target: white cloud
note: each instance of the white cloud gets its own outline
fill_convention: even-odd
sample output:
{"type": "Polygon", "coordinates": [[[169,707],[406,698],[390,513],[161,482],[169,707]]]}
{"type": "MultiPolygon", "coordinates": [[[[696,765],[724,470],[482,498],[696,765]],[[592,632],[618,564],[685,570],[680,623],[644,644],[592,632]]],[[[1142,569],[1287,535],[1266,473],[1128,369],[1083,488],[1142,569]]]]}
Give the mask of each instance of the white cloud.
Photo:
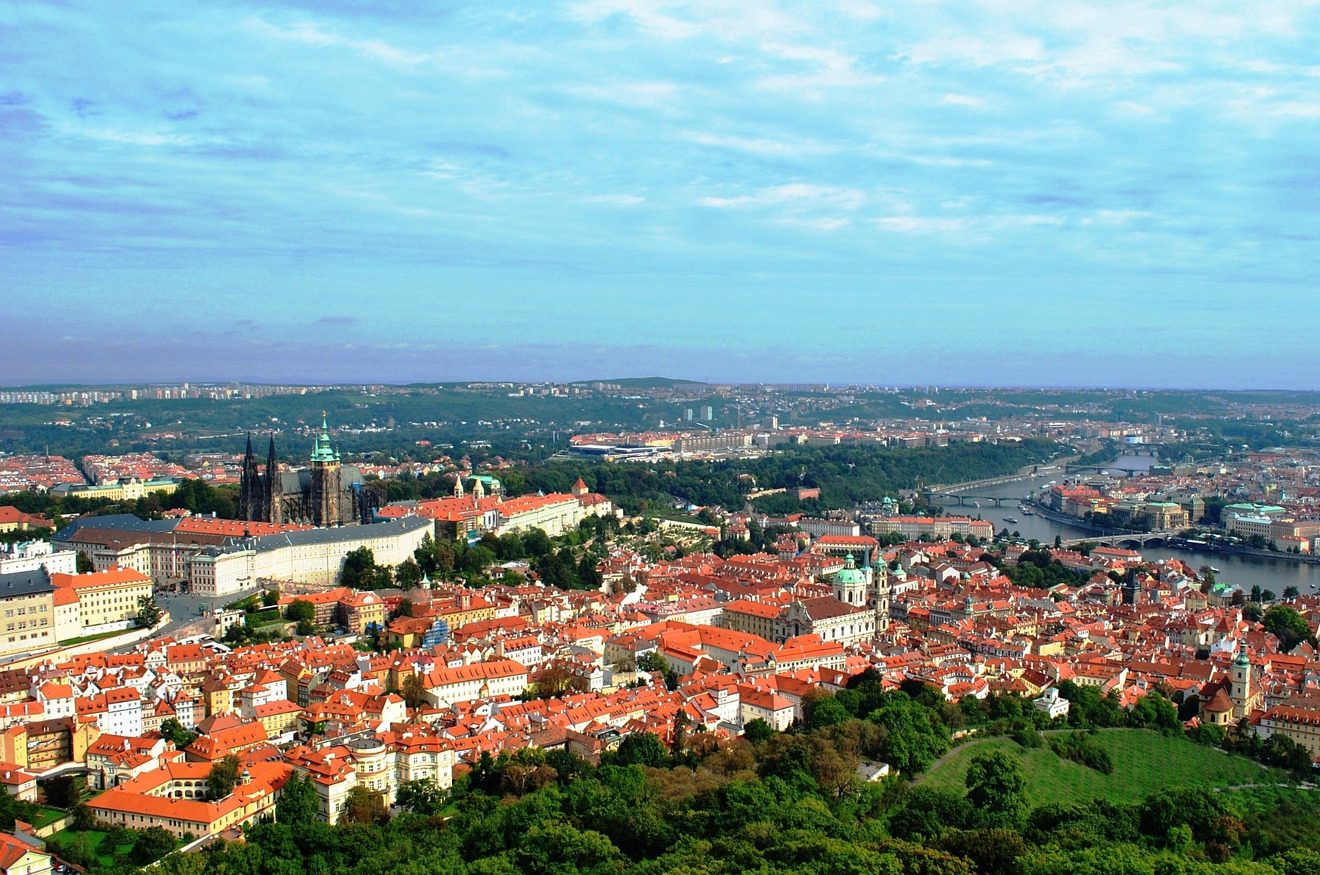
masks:
{"type": "Polygon", "coordinates": [[[85,128],[72,130],[72,133],[91,139],[128,145],[145,146],[189,146],[200,142],[198,138],[188,135],[147,131],[136,131],[105,128],[85,128]]]}
{"type": "Polygon", "coordinates": [[[379,39],[353,39],[333,33],[311,22],[299,22],[287,27],[277,26],[254,16],[245,22],[246,26],[259,35],[284,41],[319,46],[347,48],[369,58],[395,65],[415,66],[432,60],[437,56],[432,53],[409,51],[379,39]]]}
{"type": "Polygon", "coordinates": [[[570,93],[593,99],[602,100],[629,106],[654,106],[669,102],[677,93],[677,84],[670,82],[657,81],[651,82],[617,83],[605,85],[594,84],[574,86],[568,89],[570,93]]]}
{"type": "Polygon", "coordinates": [[[1034,37],[1013,35],[1003,39],[990,39],[968,34],[947,33],[916,43],[901,54],[914,64],[938,65],[953,62],[969,63],[978,67],[983,67],[1007,63],[1040,62],[1047,56],[1040,40],[1034,37]]]}
{"type": "Polygon", "coordinates": [[[865,200],[865,196],[856,189],[800,183],[793,183],[759,190],[756,194],[731,197],[706,197],[699,200],[700,205],[718,208],[740,208],[748,206],[825,204],[844,209],[857,209],[865,200]]]}
{"type": "Polygon", "coordinates": [[[845,88],[864,88],[878,85],[886,81],[884,76],[864,73],[855,69],[856,59],[834,49],[801,44],[772,43],[762,47],[765,53],[784,60],[803,62],[815,68],[803,72],[783,73],[762,77],[757,84],[766,89],[812,94],[820,89],[845,88]]]}
{"type": "Polygon", "coordinates": [[[1273,110],[1274,114],[1304,118],[1320,118],[1320,103],[1306,102],[1287,102],[1279,105],[1273,110]]]}
{"type": "Polygon", "coordinates": [[[630,206],[639,204],[645,202],[646,198],[641,196],[621,194],[608,194],[589,197],[586,199],[588,203],[594,203],[624,206],[630,206]]]}
{"type": "Polygon", "coordinates": [[[872,21],[884,15],[883,10],[879,5],[868,0],[838,0],[837,5],[840,12],[847,16],[860,21],[872,21]]]}
{"type": "Polygon", "coordinates": [[[702,145],[734,149],[761,155],[782,156],[797,156],[837,151],[836,147],[822,143],[806,141],[792,142],[767,138],[746,137],[691,131],[686,131],[681,135],[685,138],[702,145]]]}
{"type": "Polygon", "coordinates": [[[976,97],[960,94],[951,94],[945,94],[940,103],[948,105],[953,105],[979,108],[985,105],[985,101],[976,97]]]}
{"type": "Polygon", "coordinates": [[[615,16],[624,16],[633,20],[639,28],[654,36],[672,40],[686,40],[704,36],[726,41],[738,41],[749,38],[788,34],[804,29],[798,19],[781,11],[772,0],[703,0],[699,2],[676,2],[672,0],[587,0],[571,7],[573,16],[589,24],[595,24],[615,16]]]}
{"type": "Polygon", "coordinates": [[[942,218],[911,216],[892,216],[872,220],[877,226],[886,231],[905,233],[948,233],[962,230],[966,224],[965,219],[955,218],[942,218]]]}
{"type": "Polygon", "coordinates": [[[1126,225],[1137,219],[1149,218],[1153,215],[1150,211],[1134,210],[1123,210],[1103,209],[1094,211],[1091,217],[1082,220],[1084,224],[1099,223],[1109,225],[1126,225]]]}
{"type": "Polygon", "coordinates": [[[811,219],[789,218],[779,220],[779,223],[787,226],[804,228],[809,230],[828,231],[836,230],[849,224],[850,220],[845,217],[822,217],[811,219]]]}

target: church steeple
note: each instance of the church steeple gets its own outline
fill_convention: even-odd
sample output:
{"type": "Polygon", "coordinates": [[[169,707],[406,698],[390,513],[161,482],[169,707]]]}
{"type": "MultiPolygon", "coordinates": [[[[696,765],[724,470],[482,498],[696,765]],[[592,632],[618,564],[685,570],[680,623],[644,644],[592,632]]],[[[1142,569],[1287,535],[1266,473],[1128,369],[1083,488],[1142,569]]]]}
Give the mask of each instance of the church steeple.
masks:
{"type": "Polygon", "coordinates": [[[281,506],[281,500],[283,492],[282,479],[280,475],[274,439],[272,434],[270,438],[266,464],[264,506],[264,515],[265,521],[273,523],[281,523],[283,519],[283,510],[281,506]]]}
{"type": "Polygon", "coordinates": [[[239,515],[246,520],[256,519],[261,513],[261,486],[257,463],[253,449],[251,432],[247,436],[247,441],[240,478],[239,515]]]}
{"type": "Polygon", "coordinates": [[[872,570],[872,582],[873,604],[875,619],[875,626],[877,634],[888,631],[890,621],[890,604],[892,592],[889,576],[889,569],[882,555],[880,555],[876,564],[872,570]]]}
{"type": "Polygon", "coordinates": [[[338,453],[333,448],[329,434],[327,420],[323,411],[323,421],[321,434],[314,442],[311,460],[314,463],[326,463],[339,461],[338,453]]]}
{"type": "Polygon", "coordinates": [[[318,526],[338,525],[343,521],[342,504],[345,499],[342,486],[342,472],[339,455],[333,448],[326,419],[323,411],[322,433],[314,443],[311,461],[309,507],[311,521],[318,526]]]}
{"type": "Polygon", "coordinates": [[[1233,662],[1230,672],[1230,694],[1234,707],[1234,718],[1240,718],[1261,707],[1261,693],[1252,691],[1252,664],[1246,648],[1245,634],[1240,642],[1238,653],[1233,662]]]}

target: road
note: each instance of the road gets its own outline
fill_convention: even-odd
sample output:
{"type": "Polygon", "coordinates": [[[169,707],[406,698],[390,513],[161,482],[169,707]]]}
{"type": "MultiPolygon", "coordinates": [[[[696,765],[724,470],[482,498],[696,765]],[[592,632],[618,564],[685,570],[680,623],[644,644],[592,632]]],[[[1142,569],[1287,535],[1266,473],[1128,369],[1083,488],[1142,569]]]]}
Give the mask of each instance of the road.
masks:
{"type": "Polygon", "coordinates": [[[159,630],[158,635],[162,636],[175,634],[183,627],[193,623],[203,616],[247,594],[224,596],[203,596],[191,594],[157,593],[155,599],[158,605],[170,612],[171,620],[159,630]]]}

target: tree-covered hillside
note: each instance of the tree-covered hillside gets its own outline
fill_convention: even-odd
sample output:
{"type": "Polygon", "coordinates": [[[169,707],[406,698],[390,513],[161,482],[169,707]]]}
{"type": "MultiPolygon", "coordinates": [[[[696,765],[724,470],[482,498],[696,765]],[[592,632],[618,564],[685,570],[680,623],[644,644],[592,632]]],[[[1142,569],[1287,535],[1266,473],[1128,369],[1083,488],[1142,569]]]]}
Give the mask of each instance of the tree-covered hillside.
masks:
{"type": "Polygon", "coordinates": [[[820,501],[789,509],[812,510],[847,507],[926,484],[961,482],[1011,474],[1024,466],[1044,462],[1061,452],[1060,445],[1043,439],[1018,442],[956,444],[946,447],[899,449],[869,446],[792,447],[757,458],[710,462],[698,461],[633,464],[565,461],[536,466],[521,479],[511,478],[511,486],[547,492],[566,491],[579,476],[595,491],[611,496],[633,511],[663,508],[678,500],[698,506],[715,505],[740,510],[749,491],[799,487],[820,487],[820,501]]]}
{"type": "MultiPolygon", "coordinates": [[[[1119,801],[1058,798],[1033,805],[1016,751],[1041,748],[1040,717],[1020,701],[1000,697],[953,706],[927,689],[885,692],[877,675],[859,675],[844,693],[808,700],[804,725],[785,735],[753,720],[745,738],[719,740],[706,733],[686,734],[669,749],[653,734],[632,735],[594,766],[565,751],[526,750],[482,759],[446,796],[410,783],[401,794],[402,815],[392,819],[364,792],[351,799],[337,828],[314,822],[315,802],[301,781],[286,789],[274,822],[253,827],[242,844],[215,843],[196,855],[168,857],[157,870],[172,875],[211,873],[529,873],[533,875],[702,873],[948,875],[1157,875],[1309,875],[1320,870],[1320,826],[1314,794],[1285,789],[1220,793],[1178,781],[1199,782],[1199,775],[1169,775],[1165,785],[1142,797],[1119,801]],[[950,747],[950,727],[976,724],[989,734],[1008,732],[1014,740],[971,755],[958,785],[929,786],[910,782],[950,747]],[[859,777],[859,764],[883,760],[904,769],[904,776],[869,782],[859,777]]],[[[1122,721],[1180,734],[1171,704],[1159,700],[1122,721]]],[[[1070,769],[1088,743],[1086,733],[1070,733],[1051,758],[1070,769]]],[[[1098,699],[1077,693],[1078,722],[1114,717],[1098,699]]],[[[1259,767],[1234,759],[1244,775],[1259,767]]]]}

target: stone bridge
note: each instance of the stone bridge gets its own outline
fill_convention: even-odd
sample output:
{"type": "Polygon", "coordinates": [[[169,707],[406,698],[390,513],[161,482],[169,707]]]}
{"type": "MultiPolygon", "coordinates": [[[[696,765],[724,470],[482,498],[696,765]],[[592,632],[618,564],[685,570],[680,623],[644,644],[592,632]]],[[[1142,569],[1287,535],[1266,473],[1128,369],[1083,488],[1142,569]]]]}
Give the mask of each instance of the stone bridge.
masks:
{"type": "Polygon", "coordinates": [[[1084,543],[1138,550],[1147,546],[1165,546],[1172,540],[1176,539],[1177,535],[1176,531],[1157,531],[1155,532],[1123,532],[1111,534],[1099,534],[1062,541],[1062,546],[1072,548],[1084,543]]]}

